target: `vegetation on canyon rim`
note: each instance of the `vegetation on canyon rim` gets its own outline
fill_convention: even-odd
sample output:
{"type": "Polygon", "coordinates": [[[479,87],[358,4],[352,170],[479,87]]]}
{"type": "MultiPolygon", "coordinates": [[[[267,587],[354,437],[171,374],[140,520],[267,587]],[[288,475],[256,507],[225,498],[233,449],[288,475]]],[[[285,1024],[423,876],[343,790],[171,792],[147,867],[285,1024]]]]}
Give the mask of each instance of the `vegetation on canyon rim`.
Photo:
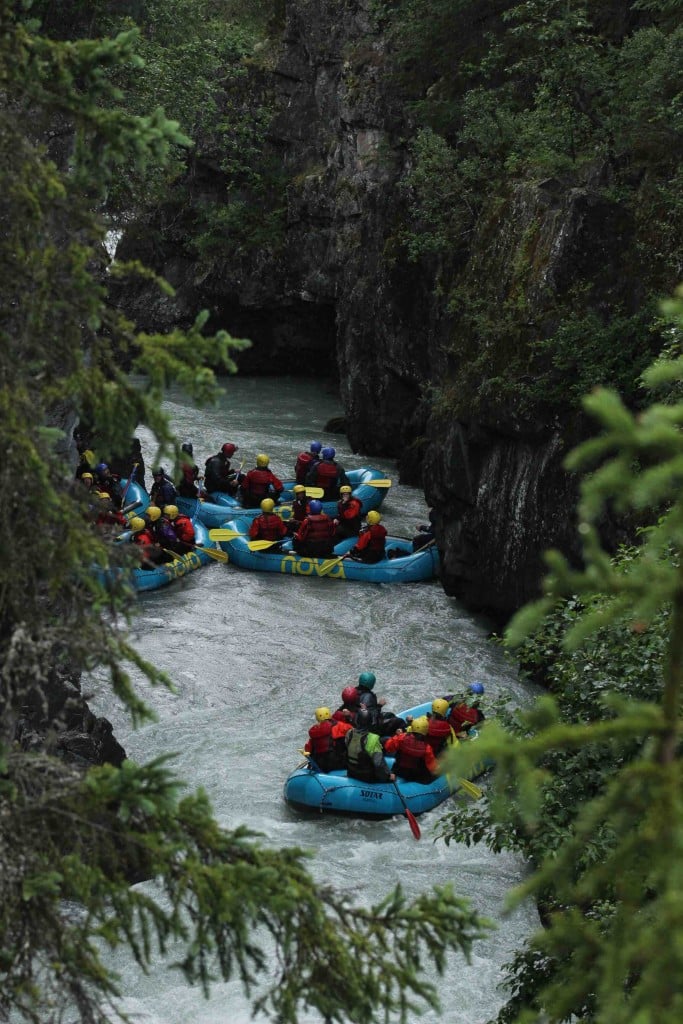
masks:
{"type": "MultiPolygon", "coordinates": [[[[413,1003],[436,997],[420,972],[428,960],[441,967],[446,948],[468,949],[487,927],[450,886],[408,904],[398,892],[376,909],[351,908],[345,898],[314,886],[301,851],[268,851],[245,831],[221,832],[202,793],[187,795],[164,762],[78,772],[45,753],[25,753],[12,745],[15,726],[25,707],[47,701],[53,671],[108,667],[113,688],[139,720],[147,712],[131,688],[125,666],[134,663],[162,686],[169,682],[141,660],[119,627],[130,610],[123,594],[107,595],[94,584],[88,566],[107,559],[105,548],[83,529],[78,502],[70,488],[62,432],[49,425],[63,400],[94,424],[105,450],[123,450],[137,423],[146,422],[169,448],[174,441],[158,408],[163,388],[175,378],[198,399],[209,400],[216,384],[205,363],[230,367],[239,343],[223,333],[207,338],[203,314],[188,333],[142,336],[107,300],[109,278],[143,271],[138,265],[105,267],[102,244],[108,224],[95,213],[106,196],[140,202],[155,189],[179,188],[193,124],[171,121],[134,104],[127,89],[143,44],[133,28],[111,41],[48,39],[17,13],[27,6],[0,0],[0,65],[2,72],[0,207],[6,230],[0,239],[2,332],[0,414],[7,445],[2,468],[0,646],[2,725],[0,733],[0,1009],[38,1022],[57,1018],[67,1002],[84,1022],[107,1019],[117,983],[101,962],[100,945],[127,943],[143,966],[178,938],[186,944],[181,968],[189,979],[208,986],[211,971],[239,977],[280,1021],[295,1021],[302,1005],[312,1006],[332,1020],[381,1021],[386,1007],[408,1017],[413,1003]],[[269,930],[280,952],[282,974],[265,995],[251,984],[266,957],[252,931],[260,925],[269,930]],[[126,349],[152,383],[145,394],[133,389],[111,355],[126,349]],[[130,875],[158,877],[160,888],[129,889],[130,875]],[[65,901],[83,913],[65,913],[65,901]]],[[[551,693],[528,712],[506,712],[482,737],[478,753],[490,752],[498,764],[488,808],[473,808],[444,825],[447,839],[519,848],[539,867],[520,893],[540,896],[549,926],[518,953],[511,967],[513,994],[500,1021],[567,1020],[671,1024],[681,1018],[681,894],[680,721],[682,620],[680,471],[683,368],[678,353],[683,310],[679,301],[659,315],[670,333],[669,355],[645,374],[643,390],[659,400],[635,416],[611,392],[598,392],[587,401],[604,432],[573,455],[573,468],[597,467],[586,479],[580,511],[587,566],[580,573],[553,556],[545,601],[512,625],[517,638],[562,600],[522,647],[523,664],[550,684],[551,693]],[[611,559],[599,546],[596,526],[604,503],[660,516],[642,531],[640,544],[611,559]]],[[[59,11],[111,13],[112,5],[74,3],[59,11]]],[[[574,12],[574,5],[526,4],[527,12],[574,12]]],[[[177,1],[186,18],[213,5],[177,1]]],[[[681,4],[631,4],[663,15],[681,4]]],[[[164,5],[129,3],[132,18],[138,9],[161,13],[164,5]]],[[[47,16],[58,7],[45,1],[27,13],[47,16]]],[[[632,379],[640,397],[640,364],[634,356],[632,379]]]]}

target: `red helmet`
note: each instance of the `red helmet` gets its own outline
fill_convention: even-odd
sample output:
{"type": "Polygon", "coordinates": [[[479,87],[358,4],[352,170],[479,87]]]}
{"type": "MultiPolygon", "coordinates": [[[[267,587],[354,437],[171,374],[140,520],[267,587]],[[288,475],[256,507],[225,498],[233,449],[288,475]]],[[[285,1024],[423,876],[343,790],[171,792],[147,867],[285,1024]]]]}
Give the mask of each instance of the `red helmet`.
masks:
{"type": "Polygon", "coordinates": [[[347,686],[342,691],[341,695],[343,703],[346,704],[353,705],[358,703],[358,691],[356,687],[352,686],[347,686]]]}
{"type": "Polygon", "coordinates": [[[225,454],[228,458],[232,457],[237,450],[239,450],[237,446],[231,443],[224,443],[221,448],[222,453],[225,454]]]}

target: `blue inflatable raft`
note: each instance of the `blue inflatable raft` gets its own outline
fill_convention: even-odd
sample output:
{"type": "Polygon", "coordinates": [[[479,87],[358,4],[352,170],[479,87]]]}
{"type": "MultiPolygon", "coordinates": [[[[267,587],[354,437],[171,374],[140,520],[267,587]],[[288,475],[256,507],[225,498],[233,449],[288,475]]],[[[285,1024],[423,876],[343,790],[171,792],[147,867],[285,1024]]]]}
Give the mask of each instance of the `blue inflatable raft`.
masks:
{"type": "Polygon", "coordinates": [[[413,553],[411,541],[401,538],[386,537],[386,551],[400,551],[400,556],[385,559],[373,565],[348,559],[329,565],[353,547],[357,538],[349,538],[338,543],[335,547],[335,555],[326,559],[299,555],[292,550],[291,539],[284,540],[282,552],[272,553],[267,550],[251,551],[248,546],[248,531],[252,520],[244,518],[236,518],[223,524],[222,528],[231,530],[241,535],[233,539],[220,541],[219,546],[228,553],[231,563],[241,568],[256,571],[276,572],[293,576],[316,577],[324,576],[330,579],[386,583],[417,582],[431,579],[437,574],[439,566],[439,551],[434,544],[413,553]]]}
{"type": "MultiPolygon", "coordinates": [[[[212,528],[221,526],[229,516],[237,515],[251,520],[260,514],[260,509],[244,509],[238,499],[225,493],[215,492],[210,495],[210,499],[199,503],[198,520],[212,528]]],[[[347,471],[353,495],[361,501],[364,515],[368,510],[380,508],[389,488],[372,487],[371,481],[385,479],[385,475],[378,470],[365,468],[347,471]]],[[[285,481],[281,500],[275,510],[285,521],[292,517],[292,506],[294,481],[285,481]]],[[[175,503],[183,513],[191,517],[197,510],[197,499],[178,497],[175,503]]],[[[330,515],[336,514],[337,501],[323,502],[323,510],[330,515]]]]}
{"type": "MultiPolygon", "coordinates": [[[[126,581],[138,592],[155,590],[168,585],[174,581],[183,577],[212,561],[211,556],[200,550],[195,550],[179,556],[171,562],[165,563],[148,570],[139,568],[111,568],[105,572],[99,571],[100,581],[105,582],[109,579],[125,576],[126,581]]],[[[214,547],[208,536],[208,530],[200,523],[194,523],[196,544],[202,547],[214,547]]]]}
{"type": "MultiPolygon", "coordinates": [[[[370,783],[348,777],[344,770],[325,773],[316,771],[311,765],[305,764],[293,770],[285,781],[283,793],[285,801],[291,806],[300,810],[312,810],[359,817],[383,818],[404,814],[404,807],[396,791],[397,787],[409,810],[416,816],[431,810],[462,788],[457,779],[446,775],[439,776],[426,785],[397,778],[395,783],[370,783]]],[[[431,701],[401,712],[400,717],[424,715],[431,710],[431,701]]],[[[387,756],[386,761],[389,766],[393,765],[393,758],[387,756]]]]}

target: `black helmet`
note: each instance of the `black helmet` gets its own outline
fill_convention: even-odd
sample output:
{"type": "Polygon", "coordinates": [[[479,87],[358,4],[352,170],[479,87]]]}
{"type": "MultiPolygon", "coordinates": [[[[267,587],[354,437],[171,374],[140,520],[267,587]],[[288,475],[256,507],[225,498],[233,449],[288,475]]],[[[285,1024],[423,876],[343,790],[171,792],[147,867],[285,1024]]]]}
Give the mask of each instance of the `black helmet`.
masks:
{"type": "Polygon", "coordinates": [[[357,729],[364,730],[369,729],[372,723],[372,716],[370,711],[366,707],[361,707],[356,714],[355,725],[357,729]]]}
{"type": "Polygon", "coordinates": [[[181,451],[193,457],[193,446],[191,442],[185,441],[181,446],[181,451]]]}

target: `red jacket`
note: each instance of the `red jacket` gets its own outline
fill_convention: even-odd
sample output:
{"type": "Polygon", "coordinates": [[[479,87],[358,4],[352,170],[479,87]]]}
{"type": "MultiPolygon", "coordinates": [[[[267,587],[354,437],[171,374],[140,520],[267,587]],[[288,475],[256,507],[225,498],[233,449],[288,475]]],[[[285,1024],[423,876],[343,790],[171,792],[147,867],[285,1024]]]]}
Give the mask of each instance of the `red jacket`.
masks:
{"type": "Polygon", "coordinates": [[[387,531],[381,523],[377,523],[363,528],[355,545],[355,549],[359,551],[367,550],[380,554],[384,554],[387,531]]]}
{"type": "Polygon", "coordinates": [[[439,753],[453,737],[453,730],[450,724],[444,719],[432,717],[429,720],[429,730],[427,735],[428,741],[432,747],[435,754],[439,753]]]}
{"type": "Polygon", "coordinates": [[[262,499],[268,496],[271,488],[279,495],[283,489],[283,483],[268,468],[255,468],[248,472],[241,484],[241,489],[243,500],[259,505],[262,499]]]}
{"type": "Polygon", "coordinates": [[[312,468],[315,461],[319,461],[318,457],[309,452],[303,452],[298,455],[295,466],[295,482],[299,484],[305,484],[306,477],[308,473],[312,468]]]}
{"type": "Polygon", "coordinates": [[[325,499],[329,500],[338,496],[339,479],[339,469],[335,462],[324,460],[319,462],[311,476],[314,477],[314,485],[323,488],[325,499]]]}
{"type": "Polygon", "coordinates": [[[333,520],[324,513],[314,515],[308,515],[294,535],[297,540],[320,541],[326,541],[332,538],[335,532],[335,528],[333,520]]]}
{"type": "Polygon", "coordinates": [[[292,502],[292,519],[297,522],[302,522],[306,518],[308,507],[308,503],[309,499],[305,496],[302,498],[294,498],[292,502]]]}
{"type": "Polygon", "coordinates": [[[362,515],[362,503],[358,498],[351,496],[347,501],[339,500],[337,508],[337,517],[340,521],[344,521],[348,526],[357,520],[358,528],[356,532],[360,532],[361,519],[362,515]]]}
{"type": "Polygon", "coordinates": [[[186,515],[179,514],[172,522],[173,528],[178,539],[185,544],[194,544],[195,540],[195,535],[194,528],[190,519],[186,515]]]}
{"type": "Polygon", "coordinates": [[[262,513],[253,520],[249,529],[249,537],[252,539],[260,539],[278,541],[287,535],[287,528],[282,518],[274,513],[262,513]]]}
{"type": "Polygon", "coordinates": [[[397,756],[394,766],[395,773],[407,779],[420,782],[428,782],[438,774],[438,765],[431,746],[421,734],[405,732],[396,734],[384,742],[384,752],[397,756]]]}
{"type": "Polygon", "coordinates": [[[304,749],[315,757],[325,754],[331,751],[336,741],[342,740],[346,733],[352,729],[351,722],[339,721],[331,719],[313,725],[309,730],[309,738],[305,745],[304,749]]]}

